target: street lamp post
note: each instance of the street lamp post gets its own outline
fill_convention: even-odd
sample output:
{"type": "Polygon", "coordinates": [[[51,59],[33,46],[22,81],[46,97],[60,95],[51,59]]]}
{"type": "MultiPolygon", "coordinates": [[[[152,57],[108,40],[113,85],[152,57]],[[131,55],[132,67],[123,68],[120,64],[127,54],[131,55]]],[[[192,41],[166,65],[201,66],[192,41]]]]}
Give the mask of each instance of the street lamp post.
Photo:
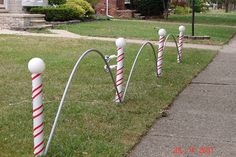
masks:
{"type": "Polygon", "coordinates": [[[192,0],[192,36],[194,36],[194,31],[195,17],[195,0],[192,0]]]}

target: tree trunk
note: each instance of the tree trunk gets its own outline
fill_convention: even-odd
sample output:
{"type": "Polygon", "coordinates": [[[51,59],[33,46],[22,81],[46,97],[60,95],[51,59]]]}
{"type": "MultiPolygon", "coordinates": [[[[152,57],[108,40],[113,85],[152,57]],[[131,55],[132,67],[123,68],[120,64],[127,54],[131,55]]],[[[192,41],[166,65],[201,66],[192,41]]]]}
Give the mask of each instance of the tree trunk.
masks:
{"type": "Polygon", "coordinates": [[[229,1],[227,0],[225,0],[225,12],[228,13],[229,11],[229,1]]]}

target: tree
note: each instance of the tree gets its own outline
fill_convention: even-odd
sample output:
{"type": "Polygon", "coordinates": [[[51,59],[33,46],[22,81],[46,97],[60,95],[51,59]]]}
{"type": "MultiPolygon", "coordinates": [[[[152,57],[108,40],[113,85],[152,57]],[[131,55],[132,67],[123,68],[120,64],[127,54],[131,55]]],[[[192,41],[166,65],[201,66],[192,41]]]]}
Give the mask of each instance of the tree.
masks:
{"type": "Polygon", "coordinates": [[[132,0],[131,3],[131,9],[134,9],[141,13],[142,15],[147,16],[161,16],[163,17],[164,12],[167,7],[167,2],[169,1],[165,0],[132,0]]]}
{"type": "Polygon", "coordinates": [[[236,4],[236,0],[225,0],[225,11],[226,13],[229,12],[229,4],[231,3],[232,4],[236,4]]]}
{"type": "Polygon", "coordinates": [[[226,13],[229,12],[229,4],[236,4],[236,0],[211,0],[209,1],[213,3],[224,4],[225,6],[225,11],[226,13]]]}

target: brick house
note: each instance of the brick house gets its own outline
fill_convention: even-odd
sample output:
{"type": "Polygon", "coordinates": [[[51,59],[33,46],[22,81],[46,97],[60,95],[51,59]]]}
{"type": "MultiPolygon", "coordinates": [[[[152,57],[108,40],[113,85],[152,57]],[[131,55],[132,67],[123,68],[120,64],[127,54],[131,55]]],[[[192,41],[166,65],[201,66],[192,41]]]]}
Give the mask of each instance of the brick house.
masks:
{"type": "Polygon", "coordinates": [[[99,0],[99,2],[95,7],[96,14],[110,16],[119,17],[128,18],[133,17],[133,15],[134,11],[132,10],[126,9],[126,6],[124,5],[128,5],[130,4],[130,0],[99,0]]]}

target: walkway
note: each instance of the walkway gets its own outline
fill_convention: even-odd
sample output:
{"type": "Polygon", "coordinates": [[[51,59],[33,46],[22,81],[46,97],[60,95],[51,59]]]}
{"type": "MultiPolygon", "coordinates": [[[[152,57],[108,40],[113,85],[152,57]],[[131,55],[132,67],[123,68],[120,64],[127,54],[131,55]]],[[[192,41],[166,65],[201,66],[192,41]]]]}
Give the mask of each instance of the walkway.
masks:
{"type": "MultiPolygon", "coordinates": [[[[48,37],[66,38],[70,38],[88,40],[94,40],[109,41],[113,42],[117,39],[116,38],[100,37],[82,36],[64,30],[60,30],[52,29],[53,30],[49,30],[54,34],[36,33],[32,33],[24,31],[3,30],[0,30],[0,34],[13,35],[31,36],[48,37]]],[[[222,47],[221,46],[209,45],[191,44],[185,43],[184,46],[186,48],[192,48],[205,49],[214,50],[218,50],[222,47]]],[[[141,44],[145,42],[144,40],[128,39],[126,39],[127,43],[141,44]]],[[[175,47],[175,43],[171,42],[166,42],[167,46],[171,47],[175,47]]],[[[157,41],[150,41],[154,44],[157,44],[157,41]]]]}
{"type": "Polygon", "coordinates": [[[179,95],[173,103],[172,106],[168,112],[168,116],[157,120],[146,136],[144,136],[140,142],[128,156],[131,157],[198,157],[202,156],[207,157],[236,157],[236,67],[236,35],[228,45],[224,46],[218,55],[210,65],[194,79],[190,85],[179,95]]]}

